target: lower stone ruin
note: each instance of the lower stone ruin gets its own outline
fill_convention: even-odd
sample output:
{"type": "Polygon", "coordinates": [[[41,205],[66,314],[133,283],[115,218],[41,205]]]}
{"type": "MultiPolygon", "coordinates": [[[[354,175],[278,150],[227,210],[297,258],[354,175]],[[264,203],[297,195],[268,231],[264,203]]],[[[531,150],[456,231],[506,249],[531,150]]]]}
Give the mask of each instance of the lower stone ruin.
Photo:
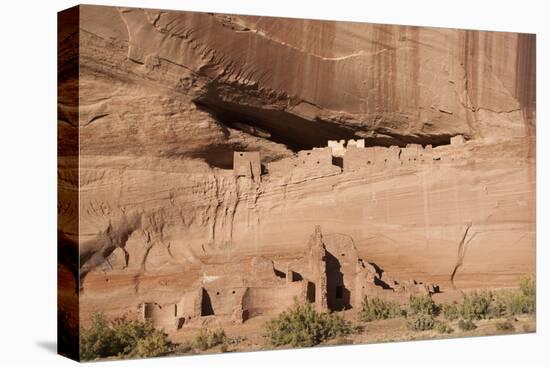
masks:
{"type": "Polygon", "coordinates": [[[278,269],[273,260],[260,256],[254,256],[236,261],[231,261],[220,264],[204,264],[199,279],[190,291],[183,294],[180,300],[174,304],[162,305],[153,302],[140,304],[142,318],[151,321],[155,326],[170,329],[178,329],[188,325],[199,324],[204,317],[215,317],[218,322],[242,323],[252,317],[260,315],[276,315],[290,307],[296,301],[313,303],[318,311],[340,311],[359,307],[365,296],[375,296],[388,299],[407,299],[410,294],[431,294],[439,292],[439,286],[432,284],[425,284],[414,280],[402,282],[389,278],[381,268],[360,258],[351,237],[343,234],[322,234],[320,226],[316,226],[314,232],[310,237],[306,250],[301,258],[289,261],[280,261],[278,269]]]}

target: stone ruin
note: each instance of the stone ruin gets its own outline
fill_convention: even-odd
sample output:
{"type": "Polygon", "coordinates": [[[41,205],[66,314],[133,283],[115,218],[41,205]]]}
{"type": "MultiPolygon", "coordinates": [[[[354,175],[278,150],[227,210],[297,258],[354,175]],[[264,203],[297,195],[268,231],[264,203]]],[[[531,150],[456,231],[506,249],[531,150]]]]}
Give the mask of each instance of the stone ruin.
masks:
{"type": "Polygon", "coordinates": [[[204,318],[214,317],[217,322],[239,324],[254,316],[262,315],[275,316],[290,307],[296,301],[313,303],[318,311],[336,311],[359,308],[365,296],[376,296],[388,299],[406,300],[410,294],[418,293],[431,294],[440,291],[437,286],[414,281],[400,282],[387,277],[379,267],[360,258],[352,238],[342,234],[322,234],[320,226],[316,226],[310,238],[305,251],[301,258],[276,265],[273,261],[261,256],[256,256],[220,264],[204,264],[201,270],[199,281],[175,303],[163,305],[151,302],[140,305],[142,318],[151,321],[156,326],[168,329],[177,329],[190,325],[200,325],[204,318]]]}
{"type": "MultiPolygon", "coordinates": [[[[329,140],[327,147],[301,151],[293,156],[269,163],[266,170],[270,176],[290,177],[292,181],[297,182],[303,180],[346,172],[365,171],[369,173],[373,173],[402,168],[407,168],[459,161],[465,158],[464,153],[454,149],[465,144],[465,139],[461,134],[450,138],[450,145],[435,146],[429,145],[424,147],[419,144],[408,144],[402,148],[397,146],[383,147],[365,147],[365,139],[349,140],[329,140]]],[[[248,177],[259,183],[262,171],[259,152],[234,152],[234,176],[239,177],[248,177]]]]}
{"type": "Polygon", "coordinates": [[[235,177],[245,177],[250,178],[256,182],[261,179],[261,167],[260,152],[234,152],[233,169],[235,177]]]}

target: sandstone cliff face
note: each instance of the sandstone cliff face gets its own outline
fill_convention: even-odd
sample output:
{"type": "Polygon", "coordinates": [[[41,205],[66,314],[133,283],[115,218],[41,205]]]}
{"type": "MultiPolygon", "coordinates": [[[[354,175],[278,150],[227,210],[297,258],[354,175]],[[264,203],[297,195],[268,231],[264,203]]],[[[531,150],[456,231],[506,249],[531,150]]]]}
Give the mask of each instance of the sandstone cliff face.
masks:
{"type": "MultiPolygon", "coordinates": [[[[514,284],[518,275],[535,270],[535,69],[534,36],[505,33],[165,11],[80,6],[79,114],[73,106],[60,104],[59,137],[74,138],[79,128],[80,177],[75,179],[74,159],[60,157],[60,174],[69,193],[80,183],[80,229],[76,239],[75,224],[60,219],[60,232],[80,245],[81,297],[84,313],[98,308],[115,313],[154,300],[176,301],[182,289],[195,282],[200,264],[222,262],[251,254],[291,258],[304,250],[313,227],[320,224],[325,232],[351,235],[362,257],[383,266],[395,276],[441,282],[456,287],[500,286],[514,284]],[[376,173],[328,171],[298,179],[283,175],[264,175],[260,183],[233,177],[233,151],[260,151],[263,165],[291,156],[298,150],[326,146],[328,139],[365,138],[367,145],[446,144],[459,133],[469,140],[454,153],[459,159],[439,165],[405,167],[376,173]]],[[[69,218],[74,208],[60,207],[60,218],[69,218]]]]}

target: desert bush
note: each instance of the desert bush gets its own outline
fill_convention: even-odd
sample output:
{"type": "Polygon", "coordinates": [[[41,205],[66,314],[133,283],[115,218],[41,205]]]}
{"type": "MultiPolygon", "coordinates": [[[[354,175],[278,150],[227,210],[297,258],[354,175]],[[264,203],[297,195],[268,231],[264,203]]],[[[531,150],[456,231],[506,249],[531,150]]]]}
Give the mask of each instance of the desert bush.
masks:
{"type": "Polygon", "coordinates": [[[193,344],[195,347],[201,350],[206,350],[225,343],[227,339],[224,329],[211,330],[204,328],[199,331],[199,334],[195,338],[193,344]]]}
{"type": "Polygon", "coordinates": [[[363,300],[360,312],[359,313],[359,320],[366,322],[377,320],[387,319],[399,317],[404,315],[404,313],[399,304],[399,303],[392,301],[386,301],[376,297],[370,299],[366,296],[363,300]]]}
{"type": "Polygon", "coordinates": [[[150,335],[152,335],[155,329],[151,323],[134,320],[128,320],[125,318],[119,318],[111,321],[111,327],[114,333],[114,345],[118,353],[116,354],[124,355],[131,354],[136,348],[139,341],[146,338],[150,335]]]}
{"type": "Polygon", "coordinates": [[[113,329],[109,327],[109,323],[102,314],[97,313],[92,316],[92,322],[90,328],[82,328],[80,334],[80,358],[83,360],[90,360],[98,358],[102,358],[110,356],[116,355],[120,352],[115,347],[115,334],[113,329]]]}
{"type": "Polygon", "coordinates": [[[432,315],[424,314],[415,314],[408,317],[407,322],[407,327],[412,330],[417,331],[421,331],[430,330],[434,328],[435,324],[435,320],[432,315]]]}
{"type": "Polygon", "coordinates": [[[486,317],[490,319],[498,318],[502,318],[508,314],[507,307],[507,303],[505,298],[502,293],[494,292],[493,295],[492,300],[489,306],[486,317]]]}
{"type": "Polygon", "coordinates": [[[422,315],[437,316],[440,311],[440,306],[435,303],[432,298],[428,295],[411,295],[409,302],[409,314],[416,315],[422,315]]]}
{"type": "Polygon", "coordinates": [[[509,321],[505,321],[503,322],[497,322],[495,325],[497,330],[502,331],[514,331],[515,329],[514,325],[509,321]]]}
{"type": "Polygon", "coordinates": [[[476,329],[477,327],[473,321],[469,319],[465,320],[464,319],[460,319],[458,322],[458,326],[461,331],[468,331],[476,329]]]}
{"type": "Polygon", "coordinates": [[[489,314],[490,306],[493,301],[493,296],[491,292],[485,291],[478,292],[474,291],[475,292],[467,293],[463,294],[463,298],[461,307],[460,312],[462,318],[469,320],[477,320],[481,319],[488,318],[489,314]]]}
{"type": "Polygon", "coordinates": [[[520,292],[526,296],[534,300],[535,300],[536,296],[536,282],[534,276],[530,275],[532,276],[527,276],[523,277],[520,279],[519,284],[520,292]]]}
{"type": "Polygon", "coordinates": [[[460,310],[461,306],[458,303],[454,302],[450,304],[444,304],[442,307],[442,311],[443,315],[447,320],[452,321],[457,320],[460,316],[460,310]]]}
{"type": "Polygon", "coordinates": [[[436,321],[435,324],[435,330],[442,334],[449,334],[453,332],[454,330],[449,324],[444,322],[438,321],[436,321]]]}
{"type": "Polygon", "coordinates": [[[519,290],[515,292],[510,293],[508,297],[507,308],[509,315],[526,314],[534,314],[536,311],[536,285],[535,280],[533,276],[521,278],[519,285],[519,290]]]}
{"type": "Polygon", "coordinates": [[[295,301],[295,304],[288,310],[282,313],[276,318],[269,321],[265,326],[266,330],[265,336],[269,339],[272,345],[277,346],[290,345],[294,347],[304,347],[316,345],[326,340],[339,336],[347,335],[353,332],[354,329],[351,324],[338,315],[318,312],[309,303],[301,304],[295,301]]]}
{"type": "Polygon", "coordinates": [[[91,326],[88,328],[81,328],[80,337],[80,355],[82,360],[91,360],[99,358],[104,358],[112,356],[139,356],[144,357],[161,355],[170,352],[174,346],[168,339],[165,333],[154,328],[150,322],[145,322],[120,318],[110,322],[101,314],[93,314],[91,326]]]}
{"type": "Polygon", "coordinates": [[[173,345],[167,338],[167,334],[160,330],[154,329],[152,333],[143,338],[138,340],[136,347],[135,355],[139,357],[155,357],[165,355],[172,350],[173,345]]]}

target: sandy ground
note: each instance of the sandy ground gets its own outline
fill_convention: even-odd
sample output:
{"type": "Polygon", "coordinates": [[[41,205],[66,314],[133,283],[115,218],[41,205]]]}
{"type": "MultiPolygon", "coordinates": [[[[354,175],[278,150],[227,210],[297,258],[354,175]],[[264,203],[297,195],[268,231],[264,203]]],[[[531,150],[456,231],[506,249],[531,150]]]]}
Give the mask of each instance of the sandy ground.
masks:
{"type": "MultiPolygon", "coordinates": [[[[470,331],[460,331],[458,327],[458,321],[446,322],[455,330],[449,334],[442,334],[434,330],[420,332],[407,329],[407,319],[403,318],[375,321],[366,323],[357,321],[357,311],[349,310],[341,313],[344,317],[358,327],[358,331],[354,334],[329,340],[317,346],[318,347],[331,345],[360,344],[451,338],[500,335],[519,333],[528,333],[536,331],[536,321],[535,316],[519,316],[511,321],[515,330],[502,331],[497,329],[496,324],[507,320],[503,319],[481,320],[475,322],[477,328],[470,331]]],[[[230,342],[223,346],[219,346],[203,351],[189,347],[192,343],[200,328],[185,328],[171,336],[174,342],[181,343],[181,348],[174,354],[203,354],[225,352],[242,352],[275,349],[285,349],[289,347],[274,348],[263,335],[264,325],[270,318],[264,317],[255,317],[240,325],[224,325],[223,328],[230,342]]],[[[206,323],[209,329],[215,329],[219,326],[213,319],[206,323]]],[[[446,321],[441,315],[438,320],[446,321]]]]}

